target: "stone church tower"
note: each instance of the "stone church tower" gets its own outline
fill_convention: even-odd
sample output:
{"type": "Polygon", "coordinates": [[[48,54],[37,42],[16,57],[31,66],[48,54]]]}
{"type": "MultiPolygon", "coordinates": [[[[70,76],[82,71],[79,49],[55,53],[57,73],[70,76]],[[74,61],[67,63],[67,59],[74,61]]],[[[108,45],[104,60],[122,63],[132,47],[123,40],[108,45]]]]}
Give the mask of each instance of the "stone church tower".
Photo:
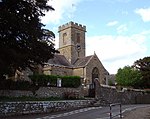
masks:
{"type": "Polygon", "coordinates": [[[48,60],[48,61],[43,68],[43,73],[47,75],[69,76],[80,76],[81,78],[82,85],[84,85],[85,94],[83,95],[87,96],[88,95],[94,97],[96,93],[95,92],[95,82],[97,81],[101,84],[105,84],[107,75],[109,75],[109,73],[105,68],[101,62],[95,52],[93,55],[87,56],[86,57],[85,51],[86,49],[85,44],[86,46],[85,40],[86,26],[77,23],[71,22],[68,23],[63,25],[58,28],[59,36],[59,49],[57,49],[61,52],[59,54],[55,54],[53,58],[48,60]]]}
{"type": "Polygon", "coordinates": [[[86,26],[83,26],[79,24],[72,22],[70,22],[66,24],[59,27],[58,31],[59,33],[59,48],[60,54],[64,55],[68,61],[72,64],[74,64],[77,59],[80,58],[85,57],[85,38],[86,26]]]}

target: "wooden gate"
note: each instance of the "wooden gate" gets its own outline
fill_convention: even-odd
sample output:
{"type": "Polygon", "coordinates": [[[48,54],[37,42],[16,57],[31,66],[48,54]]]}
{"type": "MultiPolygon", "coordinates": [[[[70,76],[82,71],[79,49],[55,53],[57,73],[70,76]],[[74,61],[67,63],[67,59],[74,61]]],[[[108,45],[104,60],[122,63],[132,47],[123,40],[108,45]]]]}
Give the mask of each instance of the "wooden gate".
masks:
{"type": "Polygon", "coordinates": [[[94,99],[95,95],[95,83],[93,83],[89,85],[89,97],[93,97],[94,99]]]}
{"type": "Polygon", "coordinates": [[[99,78],[99,71],[97,67],[95,67],[94,69],[93,67],[92,74],[92,82],[89,86],[89,97],[93,97],[94,98],[95,97],[95,93],[96,89],[95,79],[99,78]]]}

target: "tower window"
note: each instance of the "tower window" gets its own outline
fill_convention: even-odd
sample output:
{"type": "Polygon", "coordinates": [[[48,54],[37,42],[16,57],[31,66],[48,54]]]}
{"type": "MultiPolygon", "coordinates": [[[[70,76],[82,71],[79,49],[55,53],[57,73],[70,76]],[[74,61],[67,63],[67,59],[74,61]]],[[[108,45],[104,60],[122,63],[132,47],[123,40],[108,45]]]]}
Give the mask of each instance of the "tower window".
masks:
{"type": "Polygon", "coordinates": [[[63,33],[63,44],[67,44],[67,33],[63,33]]]}
{"type": "Polygon", "coordinates": [[[80,33],[77,33],[77,43],[80,43],[80,33]]]}

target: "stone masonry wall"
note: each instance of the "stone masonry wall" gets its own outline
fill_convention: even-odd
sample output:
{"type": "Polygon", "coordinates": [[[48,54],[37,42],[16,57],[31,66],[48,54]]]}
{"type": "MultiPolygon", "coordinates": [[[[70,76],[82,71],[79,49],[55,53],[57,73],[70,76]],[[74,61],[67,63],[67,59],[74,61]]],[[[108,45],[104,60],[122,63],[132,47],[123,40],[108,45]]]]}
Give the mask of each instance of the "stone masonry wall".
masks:
{"type": "Polygon", "coordinates": [[[27,102],[0,102],[0,117],[6,116],[17,115],[28,114],[43,113],[54,112],[58,111],[69,110],[91,106],[91,104],[94,102],[91,100],[68,100],[64,101],[41,101],[35,102],[37,101],[27,102]]]}
{"type": "Polygon", "coordinates": [[[55,75],[64,76],[71,76],[72,74],[72,69],[71,68],[67,68],[59,66],[52,66],[51,75],[55,75]]]}
{"type": "Polygon", "coordinates": [[[99,92],[100,90],[99,94],[100,93],[98,97],[99,97],[102,102],[103,100],[103,103],[108,103],[106,104],[113,103],[119,103],[121,102],[123,104],[130,104],[149,103],[150,105],[150,93],[145,92],[141,90],[129,89],[124,88],[121,90],[116,89],[116,87],[102,86],[100,86],[100,88],[99,92]]]}
{"type": "Polygon", "coordinates": [[[95,67],[98,68],[99,72],[99,80],[100,84],[104,84],[104,80],[106,72],[105,74],[105,70],[102,64],[96,55],[96,53],[92,58],[88,64],[86,68],[86,75],[87,79],[91,85],[92,81],[92,71],[95,67]]]}
{"type": "Polygon", "coordinates": [[[72,64],[75,62],[78,57],[78,53],[79,53],[79,57],[85,57],[85,38],[86,26],[83,26],[83,25],[72,22],[70,22],[66,24],[59,27],[58,31],[59,33],[59,48],[60,54],[64,55],[68,61],[72,64]],[[79,43],[81,47],[81,48],[80,52],[77,52],[76,45],[79,43]],[[77,33],[78,35],[79,33],[79,39],[78,37],[77,33]],[[77,40],[78,38],[79,42],[77,40]]]}
{"type": "Polygon", "coordinates": [[[33,92],[29,91],[25,91],[15,90],[0,90],[0,96],[13,97],[18,97],[27,96],[28,98],[28,96],[32,97],[33,96],[33,92]]]}
{"type": "MultiPolygon", "coordinates": [[[[0,116],[18,115],[32,113],[44,113],[56,111],[66,110],[73,109],[90,106],[94,106],[95,101],[94,99],[92,100],[77,100],[57,101],[38,101],[14,102],[0,102],[0,116]]],[[[95,98],[98,99],[100,105],[107,105],[111,103],[116,103],[129,104],[146,103],[150,104],[150,93],[141,90],[137,90],[129,89],[124,88],[120,90],[116,89],[116,87],[107,86],[101,85],[97,85],[100,83],[96,83],[96,94],[95,98]]],[[[62,96],[64,92],[79,92],[77,93],[81,96],[79,97],[83,97],[82,93],[83,95],[82,89],[81,87],[76,89],[72,88],[66,88],[48,87],[41,87],[40,89],[36,91],[36,96],[38,97],[52,97],[50,96],[56,97],[60,97],[62,96]]],[[[0,91],[0,96],[11,96],[15,97],[24,96],[35,96],[29,91],[0,91]]]]}
{"type": "Polygon", "coordinates": [[[65,93],[74,93],[78,94],[78,97],[81,98],[83,97],[83,93],[82,92],[81,87],[77,88],[64,88],[50,87],[41,87],[40,89],[36,91],[36,96],[39,97],[63,97],[65,93]]]}
{"type": "Polygon", "coordinates": [[[13,97],[20,97],[25,96],[29,97],[28,96],[32,97],[36,96],[37,97],[46,97],[44,98],[49,97],[61,97],[59,98],[64,97],[62,96],[66,93],[74,93],[78,94],[78,97],[81,98],[83,97],[83,95],[81,87],[77,88],[66,88],[50,87],[41,87],[35,92],[35,96],[33,93],[34,92],[29,91],[25,91],[13,90],[0,90],[0,96],[13,97]]]}

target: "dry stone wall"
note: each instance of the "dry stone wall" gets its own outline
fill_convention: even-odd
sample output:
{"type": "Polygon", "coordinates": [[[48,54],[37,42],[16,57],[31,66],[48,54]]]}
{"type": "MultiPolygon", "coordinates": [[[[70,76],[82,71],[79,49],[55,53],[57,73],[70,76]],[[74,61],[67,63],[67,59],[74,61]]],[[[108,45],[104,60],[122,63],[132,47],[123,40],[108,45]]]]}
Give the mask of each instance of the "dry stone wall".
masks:
{"type": "Polygon", "coordinates": [[[26,91],[14,90],[0,90],[0,96],[13,97],[20,97],[25,96],[30,97],[35,96],[32,94],[34,93],[30,91],[26,91]]]}
{"type": "MultiPolygon", "coordinates": [[[[114,87],[98,85],[100,83],[96,83],[96,94],[95,98],[100,102],[98,103],[94,101],[96,100],[77,100],[57,101],[40,101],[12,102],[0,102],[0,116],[18,115],[32,113],[45,113],[49,112],[65,110],[72,109],[80,108],[90,106],[94,106],[95,104],[96,103],[99,105],[107,105],[111,103],[119,103],[121,102],[123,104],[137,104],[142,103],[146,104],[146,103],[150,104],[150,93],[141,90],[137,90],[122,88],[124,89],[119,90],[114,87]]],[[[36,96],[39,97],[60,97],[66,92],[78,92],[79,96],[82,97],[83,97],[83,95],[82,88],[66,88],[48,87],[41,87],[40,89],[36,91],[36,96]]],[[[32,92],[28,91],[0,91],[0,96],[18,97],[23,96],[35,96],[32,92]]]]}
{"type": "Polygon", "coordinates": [[[63,97],[65,93],[74,93],[78,94],[78,97],[81,98],[83,97],[83,95],[81,87],[77,88],[64,88],[50,87],[41,87],[40,89],[36,91],[36,96],[39,97],[63,97]]]}
{"type": "Polygon", "coordinates": [[[143,91],[145,90],[140,90],[130,89],[124,88],[120,90],[116,89],[116,87],[102,86],[100,86],[98,91],[100,92],[98,93],[96,93],[98,98],[100,99],[101,103],[105,103],[101,105],[103,105],[113,103],[131,104],[142,104],[140,103],[146,104],[146,103],[150,104],[150,93],[143,91]]]}
{"type": "Polygon", "coordinates": [[[67,100],[65,101],[41,101],[35,102],[37,101],[27,102],[0,102],[0,117],[15,115],[31,114],[42,113],[46,113],[59,111],[68,110],[76,109],[90,106],[93,104],[93,100],[67,100]]]}
{"type": "Polygon", "coordinates": [[[64,96],[65,93],[73,93],[78,94],[78,98],[82,98],[83,96],[82,89],[81,87],[77,88],[64,88],[60,87],[62,88],[56,87],[41,87],[34,93],[34,95],[32,91],[27,91],[11,90],[0,90],[0,96],[13,97],[20,97],[25,96],[30,97],[28,96],[32,97],[36,97],[34,96],[41,98],[56,97],[60,97],[60,98],[64,96]]]}

